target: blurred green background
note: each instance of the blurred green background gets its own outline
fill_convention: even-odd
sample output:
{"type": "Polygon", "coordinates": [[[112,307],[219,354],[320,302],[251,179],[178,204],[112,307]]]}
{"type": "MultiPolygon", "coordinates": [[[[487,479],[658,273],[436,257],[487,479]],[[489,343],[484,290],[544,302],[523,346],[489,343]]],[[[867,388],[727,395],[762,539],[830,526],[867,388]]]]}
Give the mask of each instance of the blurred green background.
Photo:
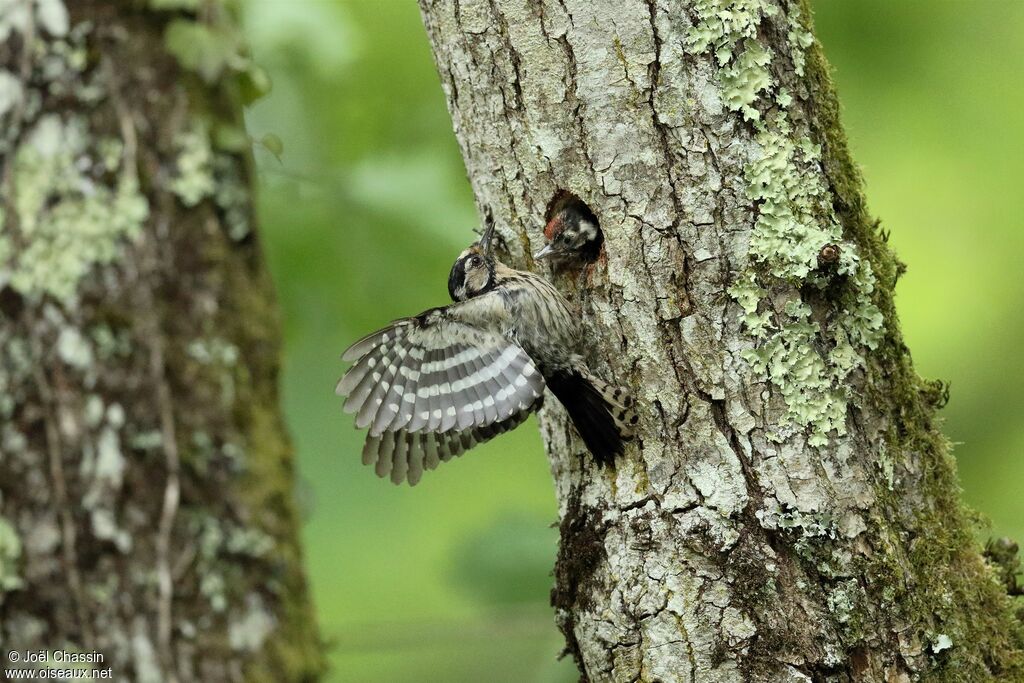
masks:
{"type": "MultiPolygon", "coordinates": [[[[350,341],[384,322],[446,301],[446,275],[453,255],[467,243],[476,220],[472,200],[416,5],[412,0],[248,0],[244,21],[257,60],[272,75],[274,91],[248,113],[253,137],[274,133],[285,143],[281,161],[258,149],[261,184],[259,208],[268,258],[278,287],[286,334],[285,407],[298,452],[308,569],[323,633],[331,642],[332,681],[575,681],[572,662],[554,660],[562,644],[547,602],[557,538],[552,484],[537,432],[530,424],[428,477],[412,491],[379,480],[358,462],[361,438],[331,392],[342,367],[337,355],[350,341]]],[[[952,399],[944,414],[968,501],[992,520],[991,533],[1024,538],[1024,368],[1018,348],[1024,332],[1024,220],[1019,206],[1024,180],[1024,88],[1024,3],[999,0],[819,2],[815,2],[817,32],[833,65],[855,156],[865,169],[871,208],[892,232],[891,242],[910,268],[897,290],[903,328],[922,376],[952,381],[952,399]]]]}

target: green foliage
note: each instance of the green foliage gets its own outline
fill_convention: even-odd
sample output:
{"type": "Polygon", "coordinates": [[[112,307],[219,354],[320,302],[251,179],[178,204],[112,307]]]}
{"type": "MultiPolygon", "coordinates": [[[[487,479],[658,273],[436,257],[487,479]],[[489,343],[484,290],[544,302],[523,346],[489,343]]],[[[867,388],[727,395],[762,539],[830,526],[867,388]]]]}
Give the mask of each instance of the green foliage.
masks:
{"type": "Polygon", "coordinates": [[[213,84],[229,69],[236,69],[248,61],[241,55],[242,43],[241,38],[237,31],[231,28],[210,26],[190,19],[175,19],[168,24],[165,34],[165,48],[175,56],[183,67],[199,74],[206,83],[213,84]]]}
{"type": "Polygon", "coordinates": [[[261,137],[259,141],[263,148],[267,150],[271,154],[280,162],[284,151],[284,143],[278,135],[271,133],[266,133],[261,137]]]}
{"type": "Polygon", "coordinates": [[[183,68],[196,73],[206,85],[219,84],[234,91],[242,105],[249,105],[270,92],[271,86],[269,75],[250,58],[248,46],[233,16],[232,3],[208,3],[203,19],[176,18],[169,22],[164,33],[165,47],[183,68]]]}

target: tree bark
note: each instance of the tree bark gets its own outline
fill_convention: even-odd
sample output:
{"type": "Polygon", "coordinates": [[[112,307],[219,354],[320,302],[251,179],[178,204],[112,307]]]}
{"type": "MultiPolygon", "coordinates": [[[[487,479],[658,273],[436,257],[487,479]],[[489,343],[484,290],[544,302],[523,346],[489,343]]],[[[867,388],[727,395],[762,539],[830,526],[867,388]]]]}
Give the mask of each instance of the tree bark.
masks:
{"type": "Polygon", "coordinates": [[[640,435],[614,468],[602,470],[590,462],[561,410],[550,401],[541,418],[562,518],[553,598],[559,625],[585,679],[597,681],[800,681],[1021,680],[1022,629],[972,537],[972,519],[960,501],[953,459],[933,417],[944,388],[916,376],[893,309],[893,289],[902,267],[866,210],[860,173],[850,159],[825,59],[813,38],[808,5],[796,0],[458,0],[421,0],[421,9],[477,203],[493,213],[514,264],[533,268],[547,202],[563,189],[581,197],[598,216],[605,238],[603,255],[592,267],[554,274],[561,289],[580,305],[598,368],[636,391],[641,411],[640,435]]]}
{"type": "Polygon", "coordinates": [[[278,407],[279,331],[272,289],[256,236],[251,195],[253,168],[240,113],[244,98],[259,88],[261,77],[242,49],[231,14],[220,2],[202,2],[201,14],[156,8],[199,6],[197,2],[36,1],[10,5],[0,17],[0,141],[2,156],[0,268],[0,644],[5,666],[18,667],[8,653],[44,650],[58,669],[71,652],[101,655],[94,668],[111,670],[114,681],[294,681],[314,679],[322,669],[322,657],[301,565],[291,449],[278,407]]]}

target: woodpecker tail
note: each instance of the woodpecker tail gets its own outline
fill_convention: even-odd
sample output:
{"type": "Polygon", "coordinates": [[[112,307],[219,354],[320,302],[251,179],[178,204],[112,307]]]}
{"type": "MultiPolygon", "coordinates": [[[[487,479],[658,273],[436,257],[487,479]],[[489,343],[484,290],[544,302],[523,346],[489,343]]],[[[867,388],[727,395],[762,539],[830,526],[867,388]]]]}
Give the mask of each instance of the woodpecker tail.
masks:
{"type": "Polygon", "coordinates": [[[585,371],[570,370],[554,373],[546,378],[548,386],[564,407],[584,442],[600,465],[612,464],[616,456],[622,453],[624,442],[631,439],[638,419],[633,409],[634,400],[626,389],[608,384],[585,371]]]}

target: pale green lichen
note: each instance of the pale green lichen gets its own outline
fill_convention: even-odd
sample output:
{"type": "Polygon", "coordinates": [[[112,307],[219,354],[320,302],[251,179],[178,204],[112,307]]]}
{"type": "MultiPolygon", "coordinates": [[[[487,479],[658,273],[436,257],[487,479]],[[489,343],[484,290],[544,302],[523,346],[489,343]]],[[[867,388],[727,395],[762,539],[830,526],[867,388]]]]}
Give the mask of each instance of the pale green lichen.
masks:
{"type": "Polygon", "coordinates": [[[772,82],[768,67],[771,62],[771,53],[758,40],[758,26],[764,18],[778,14],[778,7],[761,0],[698,0],[693,4],[700,20],[687,31],[686,48],[690,54],[699,54],[711,49],[719,68],[719,76],[723,84],[725,99],[731,110],[741,111],[747,120],[757,120],[761,115],[752,105],[761,93],[770,89],[772,82]]]}
{"type": "Polygon", "coordinates": [[[4,424],[0,431],[0,461],[1,463],[6,455],[17,454],[22,453],[26,450],[28,443],[27,437],[19,430],[9,424],[4,424]]]}
{"type": "Polygon", "coordinates": [[[862,592],[856,580],[848,580],[839,583],[836,587],[829,591],[827,597],[828,610],[835,616],[837,622],[844,625],[848,625],[854,619],[862,592]]]}
{"type": "Polygon", "coordinates": [[[760,118],[760,112],[752,106],[761,92],[768,90],[773,84],[767,67],[771,62],[771,53],[755,40],[745,40],[743,44],[743,50],[731,64],[722,67],[719,74],[724,87],[725,100],[730,109],[741,112],[746,120],[756,120],[760,118]]]}
{"type": "Polygon", "coordinates": [[[198,541],[197,563],[199,567],[200,581],[200,591],[215,612],[223,612],[227,610],[230,601],[232,585],[224,573],[231,568],[230,563],[224,562],[223,557],[242,557],[256,559],[266,558],[274,551],[276,544],[273,538],[259,529],[247,528],[208,516],[197,516],[191,521],[198,541]]]}
{"type": "Polygon", "coordinates": [[[828,538],[835,539],[838,534],[833,515],[828,512],[805,512],[784,506],[773,510],[765,509],[758,510],[755,515],[763,528],[797,532],[801,538],[828,538]]]}
{"type": "Polygon", "coordinates": [[[29,32],[30,27],[37,27],[42,29],[52,37],[62,37],[69,31],[69,17],[67,9],[61,0],[35,0],[28,2],[21,0],[0,0],[0,43],[4,43],[13,32],[25,34],[29,32]]]}
{"type": "Polygon", "coordinates": [[[787,40],[789,44],[795,74],[802,77],[805,72],[805,65],[806,61],[805,56],[806,50],[813,44],[814,40],[813,34],[804,27],[799,18],[799,13],[795,12],[791,15],[789,32],[787,34],[787,40]]]}
{"type": "Polygon", "coordinates": [[[218,368],[217,376],[221,389],[222,405],[229,406],[234,402],[236,391],[234,374],[231,369],[235,366],[239,357],[239,349],[234,345],[221,339],[197,339],[190,343],[187,348],[188,355],[200,363],[218,368]]]}
{"type": "Polygon", "coordinates": [[[240,173],[239,166],[231,155],[221,153],[216,155],[214,162],[214,168],[216,180],[216,191],[214,197],[215,202],[222,212],[229,237],[237,241],[243,239],[251,233],[250,216],[250,198],[248,186],[240,173]]]}
{"type": "Polygon", "coordinates": [[[23,584],[18,571],[18,564],[22,551],[21,541],[14,526],[4,518],[0,516],[0,603],[2,603],[3,594],[21,588],[23,584]]]}
{"type": "Polygon", "coordinates": [[[89,329],[89,335],[93,343],[96,354],[98,358],[106,360],[116,357],[127,357],[131,352],[131,335],[126,329],[114,330],[105,324],[98,324],[89,329]]]}
{"type": "Polygon", "coordinates": [[[0,119],[7,115],[7,113],[15,109],[22,101],[24,97],[24,92],[20,81],[15,75],[8,71],[4,70],[0,70],[0,119]]]}
{"type": "Polygon", "coordinates": [[[817,256],[822,246],[839,242],[842,238],[842,230],[830,207],[830,193],[824,183],[820,162],[820,148],[806,137],[794,138],[793,130],[781,112],[770,119],[755,135],[760,154],[748,163],[744,171],[748,198],[759,203],[757,224],[751,238],[750,249],[774,277],[796,281],[803,280],[817,265],[817,256]]]}
{"type": "Polygon", "coordinates": [[[149,637],[147,624],[145,618],[137,615],[133,623],[131,641],[131,658],[134,680],[138,683],[163,683],[166,679],[163,672],[156,649],[149,637]]]}
{"type": "Polygon", "coordinates": [[[260,649],[268,636],[272,633],[276,626],[276,621],[272,613],[267,610],[261,597],[255,593],[248,596],[246,602],[246,609],[240,618],[232,621],[229,625],[228,635],[231,648],[236,651],[255,652],[260,649]]]}
{"type": "MultiPolygon", "coordinates": [[[[762,122],[755,103],[773,87],[769,71],[774,55],[758,38],[758,27],[764,19],[778,16],[778,7],[758,0],[702,0],[696,4],[699,20],[687,34],[687,49],[694,54],[711,50],[717,63],[727,105],[755,123],[757,153],[743,169],[748,198],[758,206],[757,219],[749,241],[750,263],[728,290],[743,310],[743,324],[759,344],[743,356],[756,372],[766,375],[780,390],[787,407],[782,427],[810,427],[809,444],[826,445],[829,433],[845,434],[847,405],[850,398],[849,374],[865,365],[863,350],[876,348],[881,337],[882,315],[871,299],[875,284],[874,274],[853,243],[843,241],[843,231],[833,209],[831,192],[824,181],[820,147],[806,136],[796,135],[785,113],[793,96],[783,89],[768,106],[779,105],[774,114],[762,122]],[[824,291],[830,277],[817,273],[819,253],[825,245],[835,245],[840,255],[833,276],[846,279],[844,293],[824,322],[814,317],[812,308],[795,296],[805,285],[824,291]],[[787,288],[791,293],[778,310],[768,304],[769,296],[787,288]]],[[[814,39],[801,22],[799,10],[788,13],[787,38],[796,74],[803,73],[806,50],[814,39]]],[[[771,436],[784,440],[790,430],[784,429],[771,436]]]]}
{"type": "Polygon", "coordinates": [[[163,444],[163,434],[158,430],[147,430],[136,435],[129,440],[129,446],[134,449],[139,450],[152,450],[157,448],[163,444]]]}
{"type": "Polygon", "coordinates": [[[123,407],[116,402],[105,407],[101,396],[91,395],[86,399],[83,414],[86,426],[99,432],[95,442],[85,442],[79,470],[89,485],[82,499],[82,507],[89,513],[93,536],[111,542],[122,552],[128,552],[132,546],[132,536],[117,523],[114,504],[122,487],[128,464],[122,450],[120,432],[127,419],[123,407]]]}
{"type": "Polygon", "coordinates": [[[209,365],[221,365],[230,367],[235,365],[240,355],[237,346],[221,339],[197,339],[188,344],[187,351],[189,356],[201,363],[209,365]]]}
{"type": "MultiPolygon", "coordinates": [[[[755,139],[760,151],[745,167],[748,198],[758,203],[758,217],[749,241],[750,264],[728,291],[744,310],[743,325],[760,343],[743,354],[754,370],[769,377],[780,390],[788,408],[784,424],[811,428],[810,445],[826,445],[829,432],[846,433],[845,419],[850,392],[847,380],[852,371],[864,366],[863,348],[877,348],[883,324],[881,313],[871,300],[876,280],[868,264],[861,260],[856,245],[842,240],[842,229],[832,209],[830,194],[823,179],[819,147],[806,137],[796,137],[782,111],[757,126],[755,139]],[[764,305],[770,286],[787,285],[795,289],[807,285],[823,290],[830,280],[817,272],[819,252],[826,245],[836,246],[840,255],[834,274],[847,280],[846,295],[823,324],[813,319],[811,307],[797,298],[789,299],[778,312],[764,305]]],[[[785,439],[785,432],[773,436],[785,439]]]]}
{"type": "Polygon", "coordinates": [[[175,174],[170,183],[170,188],[181,200],[186,207],[194,206],[207,197],[212,196],[216,188],[213,172],[213,155],[208,128],[205,124],[197,121],[192,127],[179,133],[174,141],[177,152],[175,174]]]}
{"type": "Polygon", "coordinates": [[[930,645],[930,648],[934,654],[938,654],[953,647],[953,642],[951,638],[948,634],[942,633],[934,637],[930,645]]]}
{"type": "Polygon", "coordinates": [[[138,235],[148,214],[148,205],[132,172],[121,171],[113,188],[102,180],[101,165],[90,145],[84,121],[73,116],[66,122],[52,113],[41,118],[17,151],[13,163],[12,182],[14,189],[12,208],[17,220],[5,219],[0,240],[0,286],[7,285],[32,300],[48,295],[65,304],[76,298],[80,282],[97,266],[110,263],[120,255],[123,244],[138,235]],[[12,248],[13,243],[25,244],[19,251],[12,248]]]}
{"type": "Polygon", "coordinates": [[[93,364],[93,355],[91,346],[83,335],[75,328],[67,327],[62,329],[57,339],[56,348],[58,355],[67,365],[80,370],[85,370],[93,364]]]}

